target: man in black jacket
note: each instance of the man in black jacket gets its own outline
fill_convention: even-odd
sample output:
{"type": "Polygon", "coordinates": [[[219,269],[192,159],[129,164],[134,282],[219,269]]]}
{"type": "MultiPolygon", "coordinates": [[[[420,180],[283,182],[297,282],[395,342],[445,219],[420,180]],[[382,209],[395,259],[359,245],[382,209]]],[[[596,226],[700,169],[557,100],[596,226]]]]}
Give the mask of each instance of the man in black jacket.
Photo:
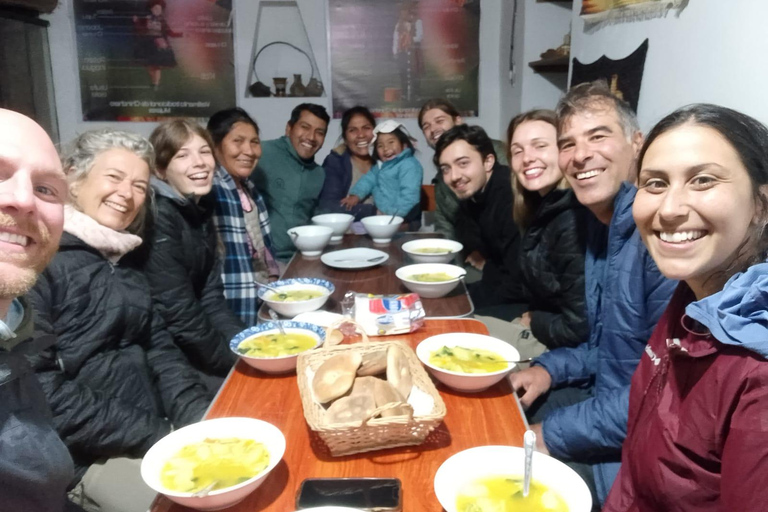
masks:
{"type": "Polygon", "coordinates": [[[513,201],[509,168],[498,164],[492,142],[483,129],[477,126],[457,125],[444,133],[439,139],[435,148],[434,163],[440,170],[444,181],[461,201],[456,223],[457,232],[459,240],[476,240],[464,246],[467,260],[484,261],[481,268],[483,274],[480,282],[469,284],[469,291],[478,313],[496,316],[511,320],[526,310],[526,305],[519,304],[521,295],[519,262],[520,236],[512,216],[513,201]]]}
{"type": "Polygon", "coordinates": [[[45,131],[31,119],[11,111],[0,109],[0,509],[15,512],[58,512],[74,505],[67,502],[65,491],[73,476],[73,464],[68,451],[54,429],[46,399],[25,357],[46,347],[46,338],[33,338],[33,317],[31,308],[22,296],[34,283],[38,273],[42,271],[56,252],[63,229],[63,205],[67,195],[67,185],[55,147],[45,131]]]}

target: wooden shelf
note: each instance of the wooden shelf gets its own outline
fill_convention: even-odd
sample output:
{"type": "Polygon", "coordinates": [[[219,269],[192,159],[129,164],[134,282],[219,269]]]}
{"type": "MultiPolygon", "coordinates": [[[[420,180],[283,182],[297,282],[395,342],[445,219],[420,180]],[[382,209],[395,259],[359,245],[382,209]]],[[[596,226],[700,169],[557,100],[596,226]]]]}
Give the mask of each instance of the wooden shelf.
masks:
{"type": "Polygon", "coordinates": [[[550,59],[546,59],[530,62],[528,65],[536,72],[540,73],[561,72],[566,73],[568,72],[570,56],[563,56],[550,59]]]}

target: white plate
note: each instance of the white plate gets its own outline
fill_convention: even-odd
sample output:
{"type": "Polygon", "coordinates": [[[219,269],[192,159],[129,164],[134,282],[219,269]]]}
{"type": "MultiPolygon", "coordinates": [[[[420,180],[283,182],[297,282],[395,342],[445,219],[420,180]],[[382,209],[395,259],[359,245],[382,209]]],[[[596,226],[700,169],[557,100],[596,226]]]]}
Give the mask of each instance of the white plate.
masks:
{"type": "Polygon", "coordinates": [[[386,253],[379,250],[368,248],[354,248],[324,253],[321,257],[321,261],[330,267],[342,269],[356,269],[373,267],[381,264],[387,261],[390,256],[386,253]],[[380,259],[372,262],[368,260],[379,257],[380,259]]]}
{"type": "Polygon", "coordinates": [[[302,313],[293,318],[293,321],[300,322],[304,322],[320,326],[321,327],[326,328],[343,318],[343,315],[326,311],[315,311],[302,313]]]}

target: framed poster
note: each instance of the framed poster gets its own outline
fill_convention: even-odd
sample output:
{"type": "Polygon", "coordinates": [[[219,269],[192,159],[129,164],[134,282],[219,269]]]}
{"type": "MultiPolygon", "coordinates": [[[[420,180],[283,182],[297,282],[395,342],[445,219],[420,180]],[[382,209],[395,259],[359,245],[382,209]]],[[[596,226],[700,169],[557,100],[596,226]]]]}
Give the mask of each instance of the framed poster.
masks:
{"type": "Polygon", "coordinates": [[[170,117],[206,118],[217,111],[235,105],[234,65],[232,27],[230,21],[231,3],[227,0],[73,0],[83,121],[155,121],[170,117]]]}
{"type": "Polygon", "coordinates": [[[392,1],[370,0],[329,0],[329,41],[331,61],[333,116],[339,118],[345,110],[355,105],[366,105],[379,117],[416,117],[421,104],[429,98],[440,97],[450,100],[464,116],[476,116],[478,112],[479,38],[480,0],[414,0],[392,1]]]}

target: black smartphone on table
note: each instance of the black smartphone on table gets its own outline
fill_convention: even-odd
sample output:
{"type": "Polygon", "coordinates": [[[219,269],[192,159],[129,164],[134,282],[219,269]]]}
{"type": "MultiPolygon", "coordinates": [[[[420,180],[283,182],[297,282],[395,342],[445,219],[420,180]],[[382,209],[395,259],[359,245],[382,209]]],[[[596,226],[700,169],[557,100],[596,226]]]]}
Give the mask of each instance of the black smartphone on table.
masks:
{"type": "Polygon", "coordinates": [[[359,509],[373,512],[386,511],[399,512],[402,507],[401,480],[395,478],[310,478],[303,481],[298,491],[296,501],[296,508],[301,509],[332,505],[359,509]]]}

